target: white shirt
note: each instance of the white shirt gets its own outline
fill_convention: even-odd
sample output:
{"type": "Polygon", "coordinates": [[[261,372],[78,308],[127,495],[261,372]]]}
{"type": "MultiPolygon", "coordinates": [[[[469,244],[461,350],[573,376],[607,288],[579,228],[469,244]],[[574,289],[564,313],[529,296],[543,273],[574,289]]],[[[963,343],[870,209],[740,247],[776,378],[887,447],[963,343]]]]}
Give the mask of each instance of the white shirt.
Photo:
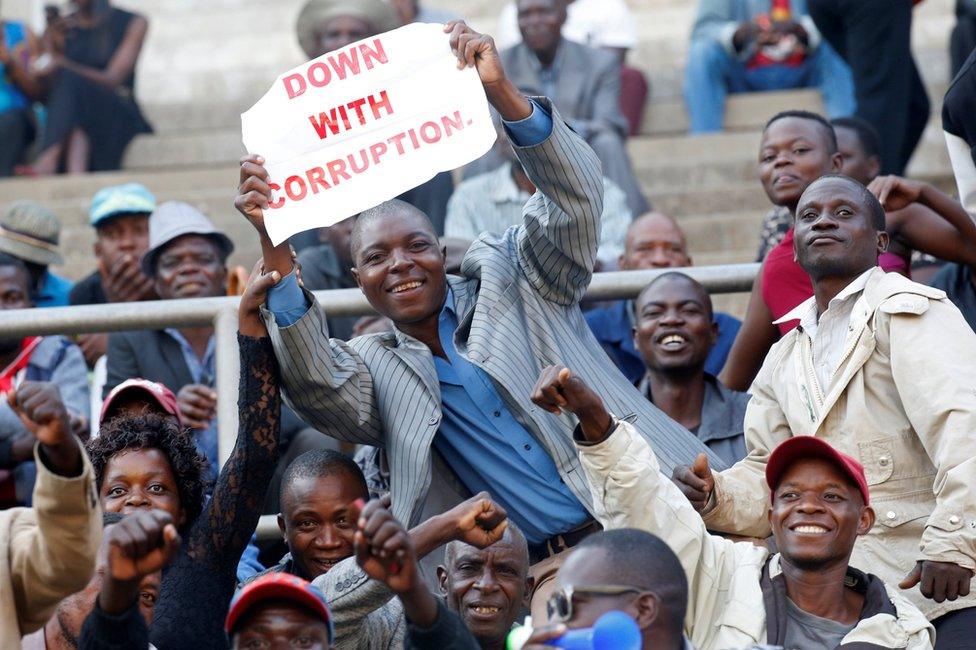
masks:
{"type": "MultiPolygon", "coordinates": [[[[448,203],[445,224],[445,236],[473,240],[485,231],[499,235],[512,226],[521,224],[523,220],[523,208],[531,195],[519,188],[511,176],[511,163],[506,163],[492,171],[469,178],[457,186],[448,203]]],[[[633,219],[633,215],[626,203],[626,194],[615,184],[604,176],[604,196],[598,257],[604,264],[613,264],[622,253],[627,230],[633,219]]]]}
{"type": "Polygon", "coordinates": [[[816,298],[812,297],[802,303],[778,320],[774,324],[800,319],[801,335],[806,334],[811,340],[811,360],[822,393],[826,394],[829,389],[831,376],[836,371],[842,355],[847,346],[847,339],[850,334],[850,322],[855,303],[867,284],[872,268],[860,275],[829,301],[827,310],[818,316],[816,298]]]}
{"type": "MultiPolygon", "coordinates": [[[[624,0],[576,0],[567,7],[567,20],[562,29],[562,35],[567,39],[598,48],[610,48],[633,49],[638,43],[636,25],[624,0]]],[[[520,43],[522,39],[517,22],[517,10],[514,2],[510,2],[502,10],[495,40],[500,50],[520,43]]]]}

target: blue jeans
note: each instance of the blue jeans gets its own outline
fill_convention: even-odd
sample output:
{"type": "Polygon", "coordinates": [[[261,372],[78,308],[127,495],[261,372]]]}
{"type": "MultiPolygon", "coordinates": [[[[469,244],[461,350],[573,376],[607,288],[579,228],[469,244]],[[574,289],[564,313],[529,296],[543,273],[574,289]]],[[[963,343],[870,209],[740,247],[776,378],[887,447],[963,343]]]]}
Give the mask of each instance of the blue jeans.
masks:
{"type": "Polygon", "coordinates": [[[855,93],[851,71],[845,62],[825,41],[799,66],[772,65],[749,70],[743,62],[732,56],[717,41],[700,39],[692,42],[686,69],[685,96],[692,134],[722,131],[725,97],[729,93],[815,87],[821,91],[828,116],[832,118],[854,115],[856,107],[855,93]]]}

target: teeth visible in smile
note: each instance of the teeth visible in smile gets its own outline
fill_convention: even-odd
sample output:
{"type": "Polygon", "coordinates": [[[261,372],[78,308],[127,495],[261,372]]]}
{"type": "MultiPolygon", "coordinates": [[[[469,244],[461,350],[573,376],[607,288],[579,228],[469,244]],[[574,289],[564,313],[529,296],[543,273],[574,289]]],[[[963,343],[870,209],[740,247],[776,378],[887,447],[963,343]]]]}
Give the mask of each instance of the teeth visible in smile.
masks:
{"type": "Polygon", "coordinates": [[[500,612],[500,608],[495,607],[477,606],[472,608],[476,613],[487,615],[495,614],[500,612]]]}
{"type": "Polygon", "coordinates": [[[807,526],[799,526],[794,529],[794,532],[805,534],[823,534],[829,531],[824,528],[819,526],[809,525],[807,526]]]}
{"type": "Polygon", "coordinates": [[[418,281],[415,281],[396,286],[392,290],[393,293],[397,293],[415,288],[420,287],[422,283],[418,281]]]}
{"type": "Polygon", "coordinates": [[[676,347],[681,345],[686,342],[685,338],[679,335],[674,334],[667,336],[662,340],[661,344],[667,347],[676,347]]]}

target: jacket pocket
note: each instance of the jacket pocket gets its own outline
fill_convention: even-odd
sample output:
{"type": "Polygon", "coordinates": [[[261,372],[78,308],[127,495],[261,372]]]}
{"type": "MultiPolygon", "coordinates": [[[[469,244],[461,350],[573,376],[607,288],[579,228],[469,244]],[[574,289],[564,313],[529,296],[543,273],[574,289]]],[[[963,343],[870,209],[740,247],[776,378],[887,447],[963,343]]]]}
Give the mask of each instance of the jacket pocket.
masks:
{"type": "MultiPolygon", "coordinates": [[[[872,503],[877,515],[877,523],[888,529],[894,529],[920,519],[927,519],[932,513],[935,507],[935,502],[922,503],[901,501],[895,502],[884,502],[872,503]]],[[[925,526],[923,521],[920,531],[925,526]]]]}
{"type": "Polygon", "coordinates": [[[883,483],[891,477],[894,470],[893,440],[886,438],[858,442],[858,455],[865,472],[866,479],[869,486],[883,483]]]}

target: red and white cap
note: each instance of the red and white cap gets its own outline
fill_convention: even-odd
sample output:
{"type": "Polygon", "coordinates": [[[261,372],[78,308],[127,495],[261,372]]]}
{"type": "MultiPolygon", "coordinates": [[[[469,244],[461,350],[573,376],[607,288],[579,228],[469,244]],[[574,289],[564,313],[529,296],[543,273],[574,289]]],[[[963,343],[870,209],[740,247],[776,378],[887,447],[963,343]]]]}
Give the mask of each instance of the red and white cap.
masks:
{"type": "Polygon", "coordinates": [[[174,416],[177,420],[181,428],[184,426],[183,419],[177,404],[177,399],[172,391],[160,383],[140,378],[135,378],[124,381],[114,388],[103,402],[99,418],[99,425],[105,422],[106,416],[111,414],[113,406],[117,404],[121,395],[131,395],[137,392],[146,397],[157,405],[162,413],[174,416]]]}

